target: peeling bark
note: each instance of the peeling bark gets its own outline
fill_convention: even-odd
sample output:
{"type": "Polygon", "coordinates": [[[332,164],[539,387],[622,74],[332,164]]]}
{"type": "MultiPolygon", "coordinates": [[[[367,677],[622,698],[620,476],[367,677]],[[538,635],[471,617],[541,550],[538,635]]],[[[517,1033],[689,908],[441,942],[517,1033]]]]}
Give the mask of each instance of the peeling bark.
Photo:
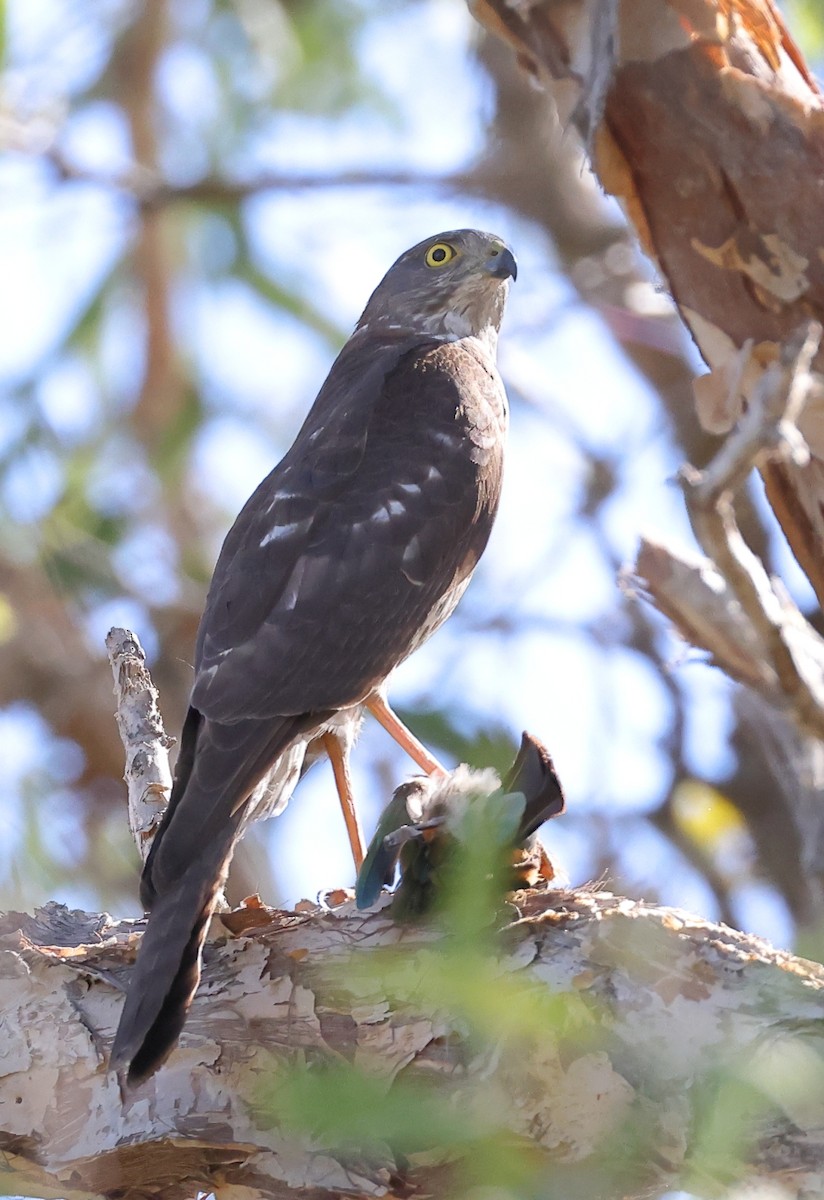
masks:
{"type": "MultiPolygon", "coordinates": [[[[704,561],[687,558],[643,540],[635,574],[661,611],[666,613],[689,642],[711,652],[716,663],[734,678],[760,692],[778,708],[791,713],[800,730],[824,741],[824,642],[787,596],[776,588],[760,562],[744,543],[735,521],[733,501],[736,491],[744,486],[752,468],[768,462],[806,462],[810,453],[797,428],[811,384],[810,364],[821,342],[821,326],[817,326],[783,347],[781,357],[761,374],[747,411],[712,462],[702,473],[687,465],[680,474],[695,535],[708,556],[704,561]]],[[[739,362],[738,378],[745,374],[749,359],[745,354],[739,362]]]]}
{"type": "Polygon", "coordinates": [[[169,799],[172,783],[168,752],[175,742],[165,731],[159,705],[159,696],[146,666],[145,653],[136,635],[131,631],[116,627],[111,629],[106,638],[106,646],[113,672],[116,703],[116,718],[126,756],[125,780],[128,788],[129,826],[144,863],[169,799]]]}
{"type": "Polygon", "coordinates": [[[824,968],[777,951],[756,938],[682,914],[589,891],[517,893],[520,916],[505,931],[494,977],[514,979],[564,1001],[563,1019],[541,1031],[540,1041],[511,1039],[497,1051],[478,1053],[459,1014],[415,1007],[414,992],[395,1006],[369,974],[349,969],[380,947],[399,946],[414,981],[418,954],[433,950],[433,931],[397,928],[382,911],[361,915],[348,900],[334,909],[285,913],[252,903],[221,918],[207,949],[204,978],[178,1049],[155,1078],[123,1099],[106,1062],[140,925],[49,905],[33,917],[10,913],[0,924],[0,984],[4,1027],[0,1050],[0,1147],[5,1152],[0,1184],[17,1193],[41,1196],[181,1199],[217,1187],[220,1197],[301,1197],[443,1195],[450,1164],[431,1154],[402,1161],[386,1145],[354,1156],[307,1134],[288,1133],[260,1103],[260,1089],[281,1063],[347,1060],[379,1077],[389,1094],[398,1076],[428,1078],[465,1107],[497,1097],[501,1123],[575,1192],[621,1130],[642,1128],[654,1149],[631,1195],[651,1195],[685,1178],[710,1081],[726,1068],[761,1082],[771,1101],[760,1116],[745,1175],[783,1180],[797,1197],[824,1193],[824,1114],[820,1102],[824,968]]]}
{"type": "MultiPolygon", "coordinates": [[[[513,45],[523,65],[538,78],[562,79],[572,92],[575,121],[590,147],[594,169],[605,189],[621,201],[646,253],[655,261],[710,370],[697,386],[698,416],[715,433],[733,427],[758,380],[796,330],[811,319],[824,319],[824,241],[821,218],[821,181],[824,176],[824,100],[772,0],[540,0],[527,4],[503,0],[468,0],[477,19],[513,45]],[[743,346],[751,340],[750,370],[729,402],[729,375],[743,346]]],[[[768,462],[761,467],[772,508],[821,603],[824,599],[824,392],[820,388],[798,424],[812,451],[808,464],[768,462]]]]}

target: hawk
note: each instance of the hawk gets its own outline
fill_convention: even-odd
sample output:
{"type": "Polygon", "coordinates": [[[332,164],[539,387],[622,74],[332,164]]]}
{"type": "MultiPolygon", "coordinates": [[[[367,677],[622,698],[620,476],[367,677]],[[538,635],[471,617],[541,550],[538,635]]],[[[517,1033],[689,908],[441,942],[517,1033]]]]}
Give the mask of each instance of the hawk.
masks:
{"type": "Polygon", "coordinates": [[[289,452],[252,495],[225,539],[213,576],[196,641],[195,676],[169,804],[143,869],[140,894],[148,919],[110,1058],[113,1068],[128,1067],[128,1084],[138,1084],[161,1065],[177,1041],[199,980],[203,940],[235,843],[249,821],[281,812],[305,766],[325,751],[332,763],[357,867],[363,858],[363,842],[349,787],[348,754],[365,709],[371,711],[428,774],[439,770],[438,763],[398,720],[384,699],[387,677],[452,613],[486,545],[499,500],[508,412],[506,396],[495,362],[498,333],[516,260],[504,240],[487,233],[465,228],[431,237],[402,254],[381,281],[333,366],[289,452]]]}
{"type": "Polygon", "coordinates": [[[496,841],[509,860],[501,879],[507,891],[536,886],[540,880],[558,882],[559,873],[537,835],[538,828],[546,821],[565,812],[565,797],[548,751],[535,737],[524,732],[518,755],[502,783],[492,770],[481,772],[460,768],[446,777],[432,776],[416,778],[398,787],[381,817],[357,880],[356,901],[360,910],[375,904],[382,887],[390,885],[399,864],[400,877],[390,910],[397,921],[412,921],[428,915],[441,897],[442,880],[458,845],[472,833],[472,823],[466,819],[469,805],[486,799],[486,817],[495,822],[496,841]]]}

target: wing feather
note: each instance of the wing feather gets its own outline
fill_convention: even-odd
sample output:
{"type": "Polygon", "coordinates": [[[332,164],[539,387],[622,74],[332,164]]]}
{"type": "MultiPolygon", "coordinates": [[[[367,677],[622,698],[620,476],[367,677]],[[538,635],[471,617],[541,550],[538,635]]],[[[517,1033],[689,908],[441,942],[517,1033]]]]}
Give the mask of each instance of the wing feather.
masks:
{"type": "Polygon", "coordinates": [[[340,356],[289,454],[253,494],[228,536],[219,559],[199,632],[193,705],[211,719],[230,722],[344,707],[362,700],[421,639],[420,633],[449,614],[441,601],[471,573],[488,539],[500,489],[505,409],[504,389],[494,368],[478,349],[426,340],[377,342],[357,335],[340,356]]]}

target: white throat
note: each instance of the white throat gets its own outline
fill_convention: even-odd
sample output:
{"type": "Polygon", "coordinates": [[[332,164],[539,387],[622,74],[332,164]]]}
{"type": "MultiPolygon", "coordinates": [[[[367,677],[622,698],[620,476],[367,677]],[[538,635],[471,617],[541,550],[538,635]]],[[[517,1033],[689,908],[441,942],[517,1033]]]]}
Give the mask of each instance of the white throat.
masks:
{"type": "Polygon", "coordinates": [[[498,328],[491,322],[480,330],[474,330],[471,323],[464,312],[452,310],[443,317],[434,317],[422,323],[423,331],[443,341],[456,341],[471,337],[479,341],[494,361],[496,357],[498,338],[498,328]]]}

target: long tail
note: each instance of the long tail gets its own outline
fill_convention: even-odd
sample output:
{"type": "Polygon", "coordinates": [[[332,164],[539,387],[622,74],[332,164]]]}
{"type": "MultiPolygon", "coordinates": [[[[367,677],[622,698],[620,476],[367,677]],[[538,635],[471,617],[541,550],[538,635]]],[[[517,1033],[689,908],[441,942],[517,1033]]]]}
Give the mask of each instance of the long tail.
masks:
{"type": "Polygon", "coordinates": [[[129,1064],[127,1079],[130,1086],[137,1086],[161,1066],[177,1042],[199,982],[202,948],[218,892],[224,881],[234,843],[235,823],[234,819],[191,864],[174,887],[156,899],[132,975],[110,1059],[111,1069],[119,1069],[129,1064]]]}
{"type": "Polygon", "coordinates": [[[135,1086],[150,1076],[164,1061],[176,1044],[199,981],[203,944],[216,899],[223,884],[244,813],[244,805],[252,791],[302,729],[314,723],[310,716],[270,721],[247,720],[228,726],[208,721],[191,708],[185,724],[175,781],[169,806],[147,860],[141,882],[141,897],[150,916],[133,971],[110,1059],[112,1069],[128,1067],[127,1083],[135,1086]]]}

